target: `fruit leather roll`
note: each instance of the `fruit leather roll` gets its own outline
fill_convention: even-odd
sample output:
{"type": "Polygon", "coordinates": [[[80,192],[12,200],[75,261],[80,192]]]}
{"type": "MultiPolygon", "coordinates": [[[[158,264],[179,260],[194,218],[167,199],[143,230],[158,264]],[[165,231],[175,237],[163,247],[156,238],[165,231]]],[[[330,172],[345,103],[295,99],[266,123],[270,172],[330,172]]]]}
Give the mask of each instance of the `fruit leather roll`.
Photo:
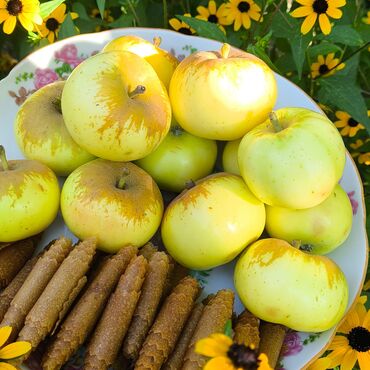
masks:
{"type": "Polygon", "coordinates": [[[0,289],[5,288],[13,279],[25,264],[32,256],[37,246],[39,240],[39,236],[35,236],[30,238],[15,242],[5,247],[0,250],[0,289]]]}
{"type": "Polygon", "coordinates": [[[152,256],[158,251],[158,248],[155,246],[150,242],[149,242],[142,247],[141,247],[138,254],[143,256],[149,261],[152,256]]]}
{"type": "Polygon", "coordinates": [[[24,326],[19,335],[19,341],[27,341],[31,343],[34,350],[38,345],[53,329],[64,311],[66,306],[71,304],[71,297],[76,296],[76,291],[81,284],[85,279],[85,275],[88,270],[96,250],[96,239],[89,239],[76,245],[59,267],[41,295],[26,317],[24,326]]]}
{"type": "Polygon", "coordinates": [[[198,303],[194,308],[189,318],[173,351],[165,364],[161,369],[164,370],[180,370],[182,366],[185,354],[187,350],[190,341],[193,335],[195,330],[203,311],[204,307],[204,303],[198,303]]]}
{"type": "Polygon", "coordinates": [[[231,319],[233,310],[234,294],[231,290],[226,289],[224,290],[220,290],[214,297],[210,299],[208,303],[204,308],[202,314],[186,352],[182,369],[185,370],[201,370],[207,361],[207,358],[195,352],[195,345],[198,340],[205,338],[214,333],[223,333],[226,324],[229,319],[231,319]]]}
{"type": "Polygon", "coordinates": [[[43,370],[59,369],[65,363],[84,342],[91,332],[100,316],[109,297],[113,290],[116,286],[120,277],[127,267],[130,261],[137,254],[137,248],[132,246],[128,246],[123,248],[115,255],[105,260],[99,268],[99,272],[88,286],[86,290],[63,323],[59,331],[44,354],[43,361],[43,370]]]}
{"type": "Polygon", "coordinates": [[[41,255],[32,269],[24,283],[20,288],[11,303],[0,325],[1,326],[12,326],[12,332],[9,341],[14,341],[23,326],[25,318],[32,308],[61,264],[72,249],[72,244],[70,240],[62,237],[50,245],[48,250],[41,255]]]}
{"type": "Polygon", "coordinates": [[[119,280],[117,287],[111,296],[88,345],[85,358],[84,370],[101,370],[108,369],[114,362],[118,354],[127,331],[140,295],[140,291],[145,278],[148,266],[147,260],[142,256],[136,256],[130,263],[125,272],[119,280]]]}
{"type": "Polygon", "coordinates": [[[128,331],[123,346],[123,353],[126,358],[131,359],[136,359],[138,355],[147,334],[154,320],[163,292],[164,287],[169,270],[169,257],[163,252],[155,252],[149,259],[148,272],[144,281],[140,298],[136,308],[128,331]]]}
{"type": "Polygon", "coordinates": [[[164,289],[163,297],[167,297],[167,296],[172,289],[185,277],[189,274],[189,270],[185,267],[177,263],[173,258],[169,256],[170,260],[170,268],[167,280],[164,289]]]}
{"type": "Polygon", "coordinates": [[[239,344],[243,344],[247,346],[253,345],[258,350],[260,340],[259,329],[260,324],[260,320],[255,316],[247,310],[244,310],[238,317],[234,329],[234,341],[239,344]]]}
{"type": "Polygon", "coordinates": [[[36,263],[38,258],[39,257],[34,257],[26,262],[26,263],[10,283],[0,294],[0,322],[3,320],[4,316],[7,311],[9,307],[11,302],[25,281],[27,277],[36,263]]]}
{"type": "Polygon", "coordinates": [[[174,348],[178,338],[193,308],[195,301],[199,295],[200,289],[198,282],[194,278],[187,276],[180,281],[165,301],[140,351],[138,360],[135,365],[135,370],[143,370],[147,369],[154,370],[159,370],[174,348]]]}
{"type": "Polygon", "coordinates": [[[288,328],[282,325],[268,322],[262,322],[260,326],[260,338],[259,353],[264,353],[268,357],[269,365],[274,369],[278,361],[281,349],[283,345],[284,339],[288,328]]]}

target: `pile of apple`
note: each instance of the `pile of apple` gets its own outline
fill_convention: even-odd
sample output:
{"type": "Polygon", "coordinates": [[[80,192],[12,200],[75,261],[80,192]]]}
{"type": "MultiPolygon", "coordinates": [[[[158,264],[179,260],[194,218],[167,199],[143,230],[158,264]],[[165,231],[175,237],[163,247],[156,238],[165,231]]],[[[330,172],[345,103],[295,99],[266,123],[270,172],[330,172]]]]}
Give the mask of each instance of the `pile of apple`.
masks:
{"type": "MultiPolygon", "coordinates": [[[[158,39],[154,44],[134,36],[123,36],[107,44],[101,53],[87,59],[74,70],[66,82],[58,82],[41,88],[25,102],[17,114],[15,131],[18,143],[27,158],[44,163],[59,175],[68,176],[61,191],[60,204],[65,223],[78,238],[97,236],[101,250],[114,252],[128,244],[142,246],[161,228],[163,243],[174,259],[190,269],[209,269],[230,262],[242,252],[235,269],[235,287],[244,305],[259,318],[303,331],[324,331],[335,325],[343,316],[348,300],[348,288],[344,274],[334,262],[323,256],[343,243],[351,231],[352,211],[349,199],[338,183],[342,175],[345,162],[345,147],[337,130],[325,116],[302,108],[286,108],[271,112],[277,98],[277,87],[273,73],[266,64],[254,56],[223,45],[220,51],[194,53],[180,63],[170,54],[159,47],[158,39]],[[222,160],[225,172],[213,173],[220,144],[215,141],[226,142],[222,160]],[[181,193],[165,209],[160,189],[181,193]],[[270,237],[258,240],[265,228],[270,237]]],[[[17,228],[0,230],[0,241],[19,239],[40,231],[53,221],[59,206],[59,195],[47,198],[45,194],[56,194],[54,177],[49,186],[46,182],[31,190],[35,197],[45,195],[46,203],[32,213],[32,204],[8,212],[18,212],[17,228]],[[31,218],[46,221],[30,228],[31,218]]],[[[10,183],[18,164],[10,162],[10,168],[0,171],[0,181],[7,176],[10,183]]],[[[38,177],[34,174],[22,177],[24,189],[38,177]]],[[[24,196],[31,197],[25,190],[13,198],[13,205],[24,196]]],[[[7,207],[0,196],[0,208],[7,207]]],[[[2,223],[6,216],[0,213],[2,223]]]]}

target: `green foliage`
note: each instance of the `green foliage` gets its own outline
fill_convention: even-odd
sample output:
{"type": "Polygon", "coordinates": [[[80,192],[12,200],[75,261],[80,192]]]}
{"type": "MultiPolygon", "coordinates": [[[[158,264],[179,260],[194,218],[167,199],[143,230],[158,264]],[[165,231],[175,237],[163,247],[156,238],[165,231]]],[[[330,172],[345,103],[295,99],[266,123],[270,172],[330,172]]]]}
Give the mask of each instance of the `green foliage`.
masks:
{"type": "Polygon", "coordinates": [[[43,19],[50,15],[58,6],[64,2],[66,1],[64,0],[53,0],[41,4],[40,7],[40,14],[43,19]]]}

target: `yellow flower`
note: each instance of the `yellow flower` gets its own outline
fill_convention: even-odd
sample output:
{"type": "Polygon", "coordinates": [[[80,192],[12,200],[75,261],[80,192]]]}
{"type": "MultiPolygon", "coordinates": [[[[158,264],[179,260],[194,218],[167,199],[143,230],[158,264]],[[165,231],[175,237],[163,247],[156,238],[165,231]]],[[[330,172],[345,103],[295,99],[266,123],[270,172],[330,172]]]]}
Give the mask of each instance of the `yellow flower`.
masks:
{"type": "Polygon", "coordinates": [[[307,34],[313,27],[318,18],[321,31],[327,36],[331,31],[331,25],[330,21],[328,17],[336,19],[340,19],[342,16],[342,11],[338,8],[346,5],[346,0],[296,0],[299,4],[303,5],[294,10],[291,14],[294,17],[298,18],[302,17],[306,17],[301,26],[301,30],[302,34],[307,34]]]}
{"type": "Polygon", "coordinates": [[[6,342],[11,334],[12,328],[8,326],[0,328],[0,368],[2,370],[17,370],[15,367],[5,362],[2,362],[1,360],[10,360],[15,359],[27,353],[31,350],[31,344],[28,342],[24,342],[20,341],[9,344],[3,347],[6,342]]]}
{"type": "MultiPolygon", "coordinates": [[[[105,9],[104,14],[103,20],[107,23],[110,23],[114,21],[114,19],[111,14],[111,12],[109,9],[105,9]]],[[[100,12],[98,8],[93,8],[90,14],[91,17],[101,19],[101,17],[100,12]]],[[[95,27],[95,31],[98,32],[102,30],[102,26],[99,25],[95,27]]]]}
{"type": "MultiPolygon", "coordinates": [[[[51,14],[44,19],[42,25],[36,28],[41,37],[47,38],[50,43],[53,43],[56,38],[57,38],[61,24],[63,23],[66,17],[66,5],[67,4],[63,3],[57,7],[51,14]]],[[[76,19],[78,17],[78,13],[71,12],[70,14],[72,19],[76,19]]]]}
{"type": "Polygon", "coordinates": [[[364,126],[353,118],[347,113],[343,111],[338,111],[335,113],[336,117],[340,120],[334,122],[334,123],[337,128],[341,128],[340,132],[342,136],[346,136],[353,137],[357,134],[358,131],[365,128],[364,126]]]}
{"type": "Polygon", "coordinates": [[[359,139],[358,138],[355,142],[350,144],[350,146],[351,148],[356,150],[357,149],[364,145],[364,144],[363,140],[359,139]]]}
{"type": "Polygon", "coordinates": [[[196,344],[195,351],[200,354],[211,358],[206,364],[203,369],[206,370],[238,370],[249,367],[254,369],[263,370],[272,370],[268,363],[267,355],[263,354],[258,355],[253,346],[249,347],[242,344],[233,343],[231,338],[223,334],[215,333],[206,338],[199,340],[196,344]]]}
{"type": "Polygon", "coordinates": [[[224,29],[223,25],[227,25],[227,23],[225,19],[222,15],[222,10],[225,5],[223,3],[217,10],[217,6],[215,1],[214,0],[210,0],[208,4],[208,8],[207,8],[203,6],[198,6],[196,11],[200,14],[196,16],[196,18],[217,24],[220,29],[225,33],[225,29],[224,29]]]}
{"type": "Polygon", "coordinates": [[[370,152],[365,152],[367,153],[363,153],[359,154],[358,159],[357,159],[360,164],[370,165],[370,152]]]}
{"type": "MultiPolygon", "coordinates": [[[[169,20],[169,24],[170,24],[172,28],[181,33],[185,34],[190,35],[195,33],[195,30],[193,29],[184,22],[183,22],[176,18],[173,18],[169,20]]],[[[184,14],[185,17],[190,17],[192,16],[188,13],[184,14]]]]}
{"type": "Polygon", "coordinates": [[[345,67],[345,63],[340,63],[340,61],[338,58],[334,58],[335,53],[329,53],[326,57],[325,59],[323,55],[319,55],[316,62],[311,64],[311,74],[312,78],[317,78],[315,77],[322,76],[327,77],[335,73],[335,71],[341,70],[345,67]]]}
{"type": "Polygon", "coordinates": [[[370,278],[364,285],[363,290],[365,291],[370,290],[370,278]]]}
{"type": "Polygon", "coordinates": [[[4,22],[3,27],[4,33],[9,34],[13,32],[16,25],[17,19],[18,19],[22,26],[28,31],[32,31],[34,27],[34,24],[42,24],[42,19],[39,13],[39,0],[0,0],[0,24],[4,22]]]}
{"type": "Polygon", "coordinates": [[[258,21],[262,21],[262,17],[260,13],[262,9],[252,0],[229,0],[221,9],[220,15],[223,19],[223,24],[228,25],[234,24],[234,30],[237,31],[241,28],[242,24],[245,29],[249,29],[251,26],[251,19],[258,21]]]}
{"type": "Polygon", "coordinates": [[[362,20],[365,24],[370,25],[370,11],[368,11],[367,14],[367,16],[362,18],[362,20]]]}

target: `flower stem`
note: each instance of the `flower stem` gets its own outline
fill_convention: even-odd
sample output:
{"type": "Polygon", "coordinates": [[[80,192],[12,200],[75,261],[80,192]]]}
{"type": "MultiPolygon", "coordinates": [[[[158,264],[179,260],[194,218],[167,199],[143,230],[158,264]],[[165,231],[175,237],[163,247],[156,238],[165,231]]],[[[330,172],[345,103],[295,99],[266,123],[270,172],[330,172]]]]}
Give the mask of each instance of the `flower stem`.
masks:
{"type": "Polygon", "coordinates": [[[144,93],[146,89],[145,86],[141,85],[138,85],[134,90],[128,93],[128,95],[130,98],[134,98],[136,96],[140,94],[143,94],[144,93]]]}
{"type": "Polygon", "coordinates": [[[271,122],[275,131],[275,132],[279,132],[283,129],[281,125],[275,112],[271,111],[269,115],[270,122],[271,122]]]}
{"type": "Polygon", "coordinates": [[[163,28],[168,28],[168,11],[167,0],[162,0],[163,6],[163,28]]]}
{"type": "Polygon", "coordinates": [[[5,148],[1,145],[0,146],[0,161],[2,165],[4,171],[8,171],[9,169],[9,165],[6,156],[5,148]]]}
{"type": "Polygon", "coordinates": [[[131,0],[127,0],[127,2],[132,13],[136,22],[136,26],[140,26],[141,24],[140,20],[136,12],[135,8],[132,3],[131,0]]]}

